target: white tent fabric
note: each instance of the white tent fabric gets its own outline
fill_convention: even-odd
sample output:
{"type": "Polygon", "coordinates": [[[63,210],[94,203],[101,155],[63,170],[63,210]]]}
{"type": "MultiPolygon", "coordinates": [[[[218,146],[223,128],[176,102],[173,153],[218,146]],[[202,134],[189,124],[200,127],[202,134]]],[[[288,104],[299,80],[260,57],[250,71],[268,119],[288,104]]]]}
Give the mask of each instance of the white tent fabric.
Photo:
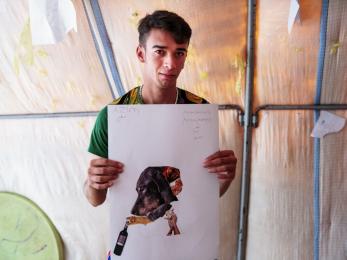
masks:
{"type": "Polygon", "coordinates": [[[15,192],[27,197],[36,203],[50,218],[62,237],[66,259],[104,259],[102,252],[106,253],[105,247],[107,242],[105,235],[108,222],[106,205],[94,209],[85,199],[82,190],[83,181],[88,163],[88,156],[84,149],[88,144],[90,130],[96,118],[84,117],[82,118],[47,118],[10,120],[1,120],[0,135],[0,174],[0,184],[1,190],[15,192]]]}
{"type": "MultiPolygon", "coordinates": [[[[345,205],[345,199],[347,196],[347,182],[346,178],[347,160],[347,131],[346,126],[341,132],[336,134],[327,136],[321,140],[320,169],[321,174],[320,177],[321,184],[320,191],[320,199],[321,203],[320,212],[320,229],[319,254],[322,259],[347,259],[347,213],[345,205]]],[[[347,63],[346,59],[347,51],[347,46],[346,42],[347,36],[347,1],[329,1],[329,8],[327,38],[326,42],[327,46],[325,54],[325,62],[321,103],[347,103],[347,63]]],[[[338,111],[335,113],[347,119],[347,111],[338,111]]]]}
{"type": "Polygon", "coordinates": [[[29,22],[28,0],[16,0],[4,3],[5,10],[0,17],[1,30],[0,39],[0,57],[1,63],[0,82],[1,86],[0,91],[1,100],[0,105],[0,114],[37,113],[45,113],[75,111],[93,111],[98,110],[112,98],[111,93],[96,51],[81,1],[74,2],[77,11],[77,20],[79,31],[70,33],[68,37],[62,42],[52,45],[33,46],[31,42],[31,36],[29,22]]]}

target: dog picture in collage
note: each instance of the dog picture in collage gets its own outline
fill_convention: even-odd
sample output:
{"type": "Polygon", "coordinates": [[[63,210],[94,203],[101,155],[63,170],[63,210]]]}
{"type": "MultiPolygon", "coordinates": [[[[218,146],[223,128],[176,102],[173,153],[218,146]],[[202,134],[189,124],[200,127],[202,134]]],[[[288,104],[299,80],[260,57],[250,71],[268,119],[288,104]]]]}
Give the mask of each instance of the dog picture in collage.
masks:
{"type": "Polygon", "coordinates": [[[177,224],[177,216],[171,204],[173,202],[178,200],[177,196],[182,191],[183,185],[181,178],[179,169],[169,166],[150,166],[143,170],[138,179],[136,184],[137,198],[131,211],[131,216],[127,217],[127,225],[142,224],[148,224],[162,217],[168,221],[169,230],[167,233],[168,236],[173,235],[179,235],[180,231],[177,224]]]}

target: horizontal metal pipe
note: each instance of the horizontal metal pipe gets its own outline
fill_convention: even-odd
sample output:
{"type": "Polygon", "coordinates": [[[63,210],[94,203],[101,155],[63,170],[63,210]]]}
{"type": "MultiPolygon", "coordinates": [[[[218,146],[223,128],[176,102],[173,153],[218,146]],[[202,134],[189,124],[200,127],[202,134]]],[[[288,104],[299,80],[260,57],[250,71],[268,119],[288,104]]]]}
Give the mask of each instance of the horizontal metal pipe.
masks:
{"type": "Polygon", "coordinates": [[[346,110],[347,108],[347,104],[322,104],[318,105],[310,104],[296,105],[298,104],[292,105],[278,105],[266,104],[268,105],[263,105],[256,108],[254,113],[252,117],[252,123],[253,127],[257,127],[259,122],[259,112],[263,110],[346,110]]]}
{"type": "Polygon", "coordinates": [[[24,114],[12,114],[0,115],[0,119],[19,119],[38,118],[47,118],[66,117],[81,117],[96,116],[98,113],[98,111],[87,111],[83,112],[67,112],[47,113],[34,113],[28,114],[30,113],[24,114]]]}
{"type": "Polygon", "coordinates": [[[298,104],[290,105],[280,105],[266,104],[268,105],[263,105],[256,108],[255,113],[256,115],[259,111],[264,110],[343,110],[347,109],[347,104],[322,104],[318,105],[310,104],[296,105],[298,104]]]}
{"type": "Polygon", "coordinates": [[[244,114],[244,112],[242,108],[241,107],[241,106],[234,104],[219,104],[218,107],[219,110],[236,110],[240,112],[238,113],[244,114]]]}
{"type": "MultiPolygon", "coordinates": [[[[14,114],[6,114],[0,115],[0,119],[17,119],[36,118],[45,118],[66,117],[79,117],[92,116],[96,116],[100,112],[98,111],[81,111],[79,112],[67,112],[47,113],[34,113],[14,114]]],[[[243,110],[242,109],[239,105],[229,104],[222,104],[218,106],[219,111],[220,110],[231,110],[233,109],[239,111],[239,113],[243,114],[243,110]]]]}

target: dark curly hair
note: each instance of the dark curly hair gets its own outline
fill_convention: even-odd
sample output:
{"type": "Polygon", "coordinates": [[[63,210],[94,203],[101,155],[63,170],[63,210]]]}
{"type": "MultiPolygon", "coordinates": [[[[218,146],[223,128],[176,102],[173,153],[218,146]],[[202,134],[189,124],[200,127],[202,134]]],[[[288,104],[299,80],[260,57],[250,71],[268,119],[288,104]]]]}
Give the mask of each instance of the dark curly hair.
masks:
{"type": "Polygon", "coordinates": [[[175,13],[164,10],[158,10],[150,14],[148,14],[140,20],[138,25],[139,39],[139,44],[145,45],[146,40],[149,33],[151,29],[161,29],[166,31],[170,33],[176,42],[176,43],[180,44],[189,42],[192,32],[192,31],[188,23],[181,17],[175,13]]]}

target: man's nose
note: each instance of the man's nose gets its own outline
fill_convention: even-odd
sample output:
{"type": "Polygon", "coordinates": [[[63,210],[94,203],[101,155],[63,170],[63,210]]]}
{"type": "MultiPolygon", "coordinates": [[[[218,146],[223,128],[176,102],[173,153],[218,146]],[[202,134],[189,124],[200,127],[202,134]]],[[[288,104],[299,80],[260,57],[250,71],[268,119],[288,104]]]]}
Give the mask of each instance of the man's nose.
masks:
{"type": "Polygon", "coordinates": [[[166,56],[164,62],[164,67],[169,70],[174,69],[177,67],[176,60],[173,54],[169,54],[167,55],[166,56]]]}

